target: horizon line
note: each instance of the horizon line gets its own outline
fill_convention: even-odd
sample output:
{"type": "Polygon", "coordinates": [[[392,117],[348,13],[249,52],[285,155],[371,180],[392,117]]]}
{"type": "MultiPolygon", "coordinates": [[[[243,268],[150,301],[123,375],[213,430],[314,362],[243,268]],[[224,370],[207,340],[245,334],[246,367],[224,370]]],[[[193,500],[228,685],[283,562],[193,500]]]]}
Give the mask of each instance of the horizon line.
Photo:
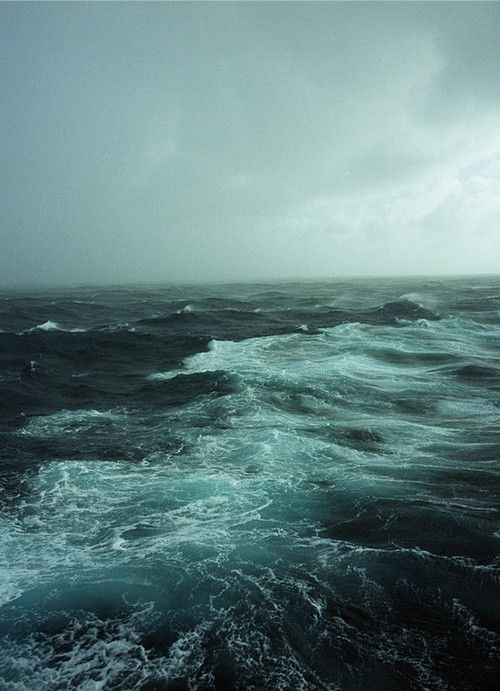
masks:
{"type": "Polygon", "coordinates": [[[444,274],[406,274],[394,275],[372,274],[363,276],[359,275],[304,277],[285,277],[244,279],[236,280],[232,279],[211,281],[200,281],[196,282],[159,280],[143,281],[115,281],[108,283],[93,282],[65,283],[44,283],[0,285],[0,291],[30,291],[94,288],[96,289],[156,286],[184,288],[205,287],[218,287],[236,285],[247,285],[256,284],[260,285],[286,283],[290,284],[297,283],[320,283],[327,282],[336,283],[344,281],[371,280],[447,279],[452,280],[468,278],[487,278],[500,277],[500,272],[477,273],[444,274]]]}

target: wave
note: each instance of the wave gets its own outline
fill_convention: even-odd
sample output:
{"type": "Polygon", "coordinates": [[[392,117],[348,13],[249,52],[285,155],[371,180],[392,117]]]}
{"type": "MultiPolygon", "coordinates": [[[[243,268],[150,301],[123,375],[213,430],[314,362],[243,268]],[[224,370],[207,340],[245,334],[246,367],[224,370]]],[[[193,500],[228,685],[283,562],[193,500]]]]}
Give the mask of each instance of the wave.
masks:
{"type": "Polygon", "coordinates": [[[136,332],[136,328],[127,322],[123,323],[117,323],[99,327],[93,329],[89,329],[89,331],[96,331],[106,333],[114,333],[125,332],[134,333],[136,332]]]}
{"type": "Polygon", "coordinates": [[[112,333],[125,332],[134,333],[137,329],[128,322],[91,326],[86,328],[80,327],[72,327],[64,326],[57,322],[50,320],[20,331],[11,332],[0,330],[0,333],[21,336],[39,333],[61,332],[66,333],[80,334],[93,333],[112,333]]]}
{"type": "Polygon", "coordinates": [[[157,372],[151,373],[145,377],[149,381],[164,381],[172,379],[182,373],[178,370],[172,370],[174,371],[157,372]]]}
{"type": "Polygon", "coordinates": [[[184,308],[168,314],[143,318],[139,320],[135,323],[139,325],[156,326],[168,325],[172,323],[203,323],[209,325],[222,321],[228,322],[235,319],[239,321],[248,319],[250,323],[266,319],[266,316],[260,314],[253,311],[236,309],[227,307],[222,309],[198,311],[188,305],[189,309],[184,308]]]}
{"type": "Polygon", "coordinates": [[[217,397],[224,396],[234,392],[235,388],[235,381],[227,372],[214,370],[209,372],[198,372],[176,371],[169,373],[152,373],[147,378],[148,384],[136,393],[149,401],[154,394],[164,407],[171,406],[179,406],[189,404],[193,401],[205,396],[217,397]]]}
{"type": "Polygon", "coordinates": [[[1,388],[0,563],[9,565],[0,578],[0,687],[74,688],[300,688],[493,688],[494,620],[491,608],[497,585],[496,461],[498,454],[495,330],[475,308],[459,310],[456,289],[435,288],[436,306],[426,297],[432,286],[398,281],[397,285],[283,287],[278,296],[241,299],[262,287],[239,287],[233,301],[227,287],[204,297],[201,290],[98,291],[97,300],[115,307],[91,317],[84,307],[64,317],[39,302],[22,302],[23,312],[0,322],[13,333],[2,336],[1,388]],[[54,325],[93,326],[81,334],[67,334],[49,325],[19,339],[14,333],[45,322],[50,315],[54,325]]]}
{"type": "Polygon", "coordinates": [[[143,644],[158,617],[152,604],[138,606],[129,614],[107,618],[90,613],[71,619],[61,626],[53,625],[56,630],[48,633],[31,634],[24,643],[4,640],[3,651],[0,661],[0,680],[6,683],[5,688],[27,688],[25,684],[29,676],[30,688],[90,688],[162,688],[170,682],[195,676],[204,658],[200,648],[201,630],[188,631],[180,635],[172,643],[166,656],[143,644]]]}
{"type": "Polygon", "coordinates": [[[210,334],[215,338],[225,340],[232,335],[239,340],[248,338],[304,331],[313,331],[345,323],[360,323],[378,325],[398,326],[424,319],[429,320],[437,320],[441,318],[438,314],[420,306],[413,302],[406,300],[386,303],[368,310],[352,311],[326,306],[313,310],[294,307],[264,309],[260,306],[250,310],[225,306],[218,309],[193,310],[191,304],[182,309],[167,314],[141,318],[134,323],[139,328],[167,329],[175,327],[190,328],[210,334]]]}
{"type": "Polygon", "coordinates": [[[446,372],[466,381],[487,381],[491,383],[500,382],[500,366],[482,364],[484,365],[469,363],[456,368],[448,369],[446,372]]]}
{"type": "Polygon", "coordinates": [[[20,332],[15,332],[19,335],[22,335],[32,333],[36,331],[50,332],[51,331],[62,331],[70,333],[79,333],[84,332],[87,330],[78,327],[72,328],[62,326],[56,322],[49,320],[45,322],[20,332]]]}
{"type": "Polygon", "coordinates": [[[80,409],[78,410],[63,410],[53,414],[47,415],[35,416],[28,421],[25,425],[18,430],[17,434],[24,436],[47,438],[55,436],[58,437],[65,434],[77,434],[90,431],[90,430],[103,425],[108,429],[110,424],[122,424],[127,413],[122,409],[102,411],[91,409],[80,409]]]}
{"type": "Polygon", "coordinates": [[[151,327],[158,329],[177,326],[194,327],[219,337],[236,327],[242,329],[241,338],[269,335],[280,333],[292,333],[298,330],[325,328],[344,323],[359,323],[387,325],[404,325],[424,320],[434,321],[440,319],[440,315],[410,300],[405,299],[386,303],[366,310],[350,311],[328,306],[318,305],[317,309],[313,310],[288,306],[283,308],[276,306],[267,308],[247,306],[236,307],[225,305],[198,308],[192,303],[188,303],[182,308],[166,314],[140,318],[132,320],[101,325],[97,324],[86,327],[70,327],[53,320],[49,320],[19,331],[2,333],[14,333],[18,335],[30,335],[36,333],[62,332],[71,333],[103,332],[105,333],[146,331],[151,327]]]}
{"type": "Polygon", "coordinates": [[[192,304],[187,304],[186,306],[176,312],[176,314],[187,313],[193,312],[194,310],[194,308],[192,304]]]}
{"type": "Polygon", "coordinates": [[[367,316],[372,315],[376,315],[383,320],[388,320],[392,321],[397,318],[402,319],[412,319],[410,320],[422,319],[435,320],[440,319],[440,315],[417,302],[407,299],[399,299],[399,300],[387,302],[380,306],[376,307],[365,313],[367,316]]]}
{"type": "Polygon", "coordinates": [[[199,320],[201,315],[200,315],[192,311],[179,310],[174,312],[159,316],[144,317],[136,321],[137,326],[152,326],[156,327],[184,321],[185,322],[191,322],[199,320]]]}

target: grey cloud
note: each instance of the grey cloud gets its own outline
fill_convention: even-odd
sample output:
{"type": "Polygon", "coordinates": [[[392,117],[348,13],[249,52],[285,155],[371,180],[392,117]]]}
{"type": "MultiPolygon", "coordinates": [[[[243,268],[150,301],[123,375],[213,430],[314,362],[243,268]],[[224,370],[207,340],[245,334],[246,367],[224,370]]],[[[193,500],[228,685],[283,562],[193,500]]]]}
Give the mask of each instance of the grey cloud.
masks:
{"type": "Polygon", "coordinates": [[[472,179],[499,151],[496,29],[500,12],[496,3],[227,3],[41,4],[2,4],[1,129],[1,282],[165,280],[216,280],[361,273],[449,271],[443,240],[455,226],[465,252],[460,271],[492,270],[491,255],[482,261],[483,243],[470,253],[470,239],[488,227],[489,242],[499,242],[493,231],[499,213],[488,195],[495,194],[498,171],[484,176],[489,194],[480,196],[472,179]],[[376,244],[390,243],[391,262],[385,262],[376,244]],[[442,191],[439,214],[430,190],[442,191]]]}

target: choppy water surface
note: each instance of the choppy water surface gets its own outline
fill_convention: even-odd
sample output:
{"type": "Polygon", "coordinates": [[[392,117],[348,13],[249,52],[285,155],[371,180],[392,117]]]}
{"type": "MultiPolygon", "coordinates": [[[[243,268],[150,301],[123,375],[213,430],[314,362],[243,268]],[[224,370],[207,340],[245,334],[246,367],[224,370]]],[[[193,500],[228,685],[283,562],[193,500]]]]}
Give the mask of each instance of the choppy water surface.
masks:
{"type": "Polygon", "coordinates": [[[484,689],[494,687],[498,659],[498,597],[499,283],[494,278],[226,286],[214,288],[137,287],[0,293],[1,364],[0,685],[1,689],[484,689]]]}

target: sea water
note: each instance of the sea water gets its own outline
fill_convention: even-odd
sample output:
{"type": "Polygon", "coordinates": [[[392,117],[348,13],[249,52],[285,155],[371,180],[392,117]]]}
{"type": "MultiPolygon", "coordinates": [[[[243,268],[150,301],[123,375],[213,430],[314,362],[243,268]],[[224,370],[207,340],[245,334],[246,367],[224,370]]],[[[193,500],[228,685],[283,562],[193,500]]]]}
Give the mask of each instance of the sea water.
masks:
{"type": "Polygon", "coordinates": [[[493,689],[498,658],[498,513],[500,288],[497,277],[316,282],[193,287],[144,286],[0,292],[0,689],[493,689]]]}

